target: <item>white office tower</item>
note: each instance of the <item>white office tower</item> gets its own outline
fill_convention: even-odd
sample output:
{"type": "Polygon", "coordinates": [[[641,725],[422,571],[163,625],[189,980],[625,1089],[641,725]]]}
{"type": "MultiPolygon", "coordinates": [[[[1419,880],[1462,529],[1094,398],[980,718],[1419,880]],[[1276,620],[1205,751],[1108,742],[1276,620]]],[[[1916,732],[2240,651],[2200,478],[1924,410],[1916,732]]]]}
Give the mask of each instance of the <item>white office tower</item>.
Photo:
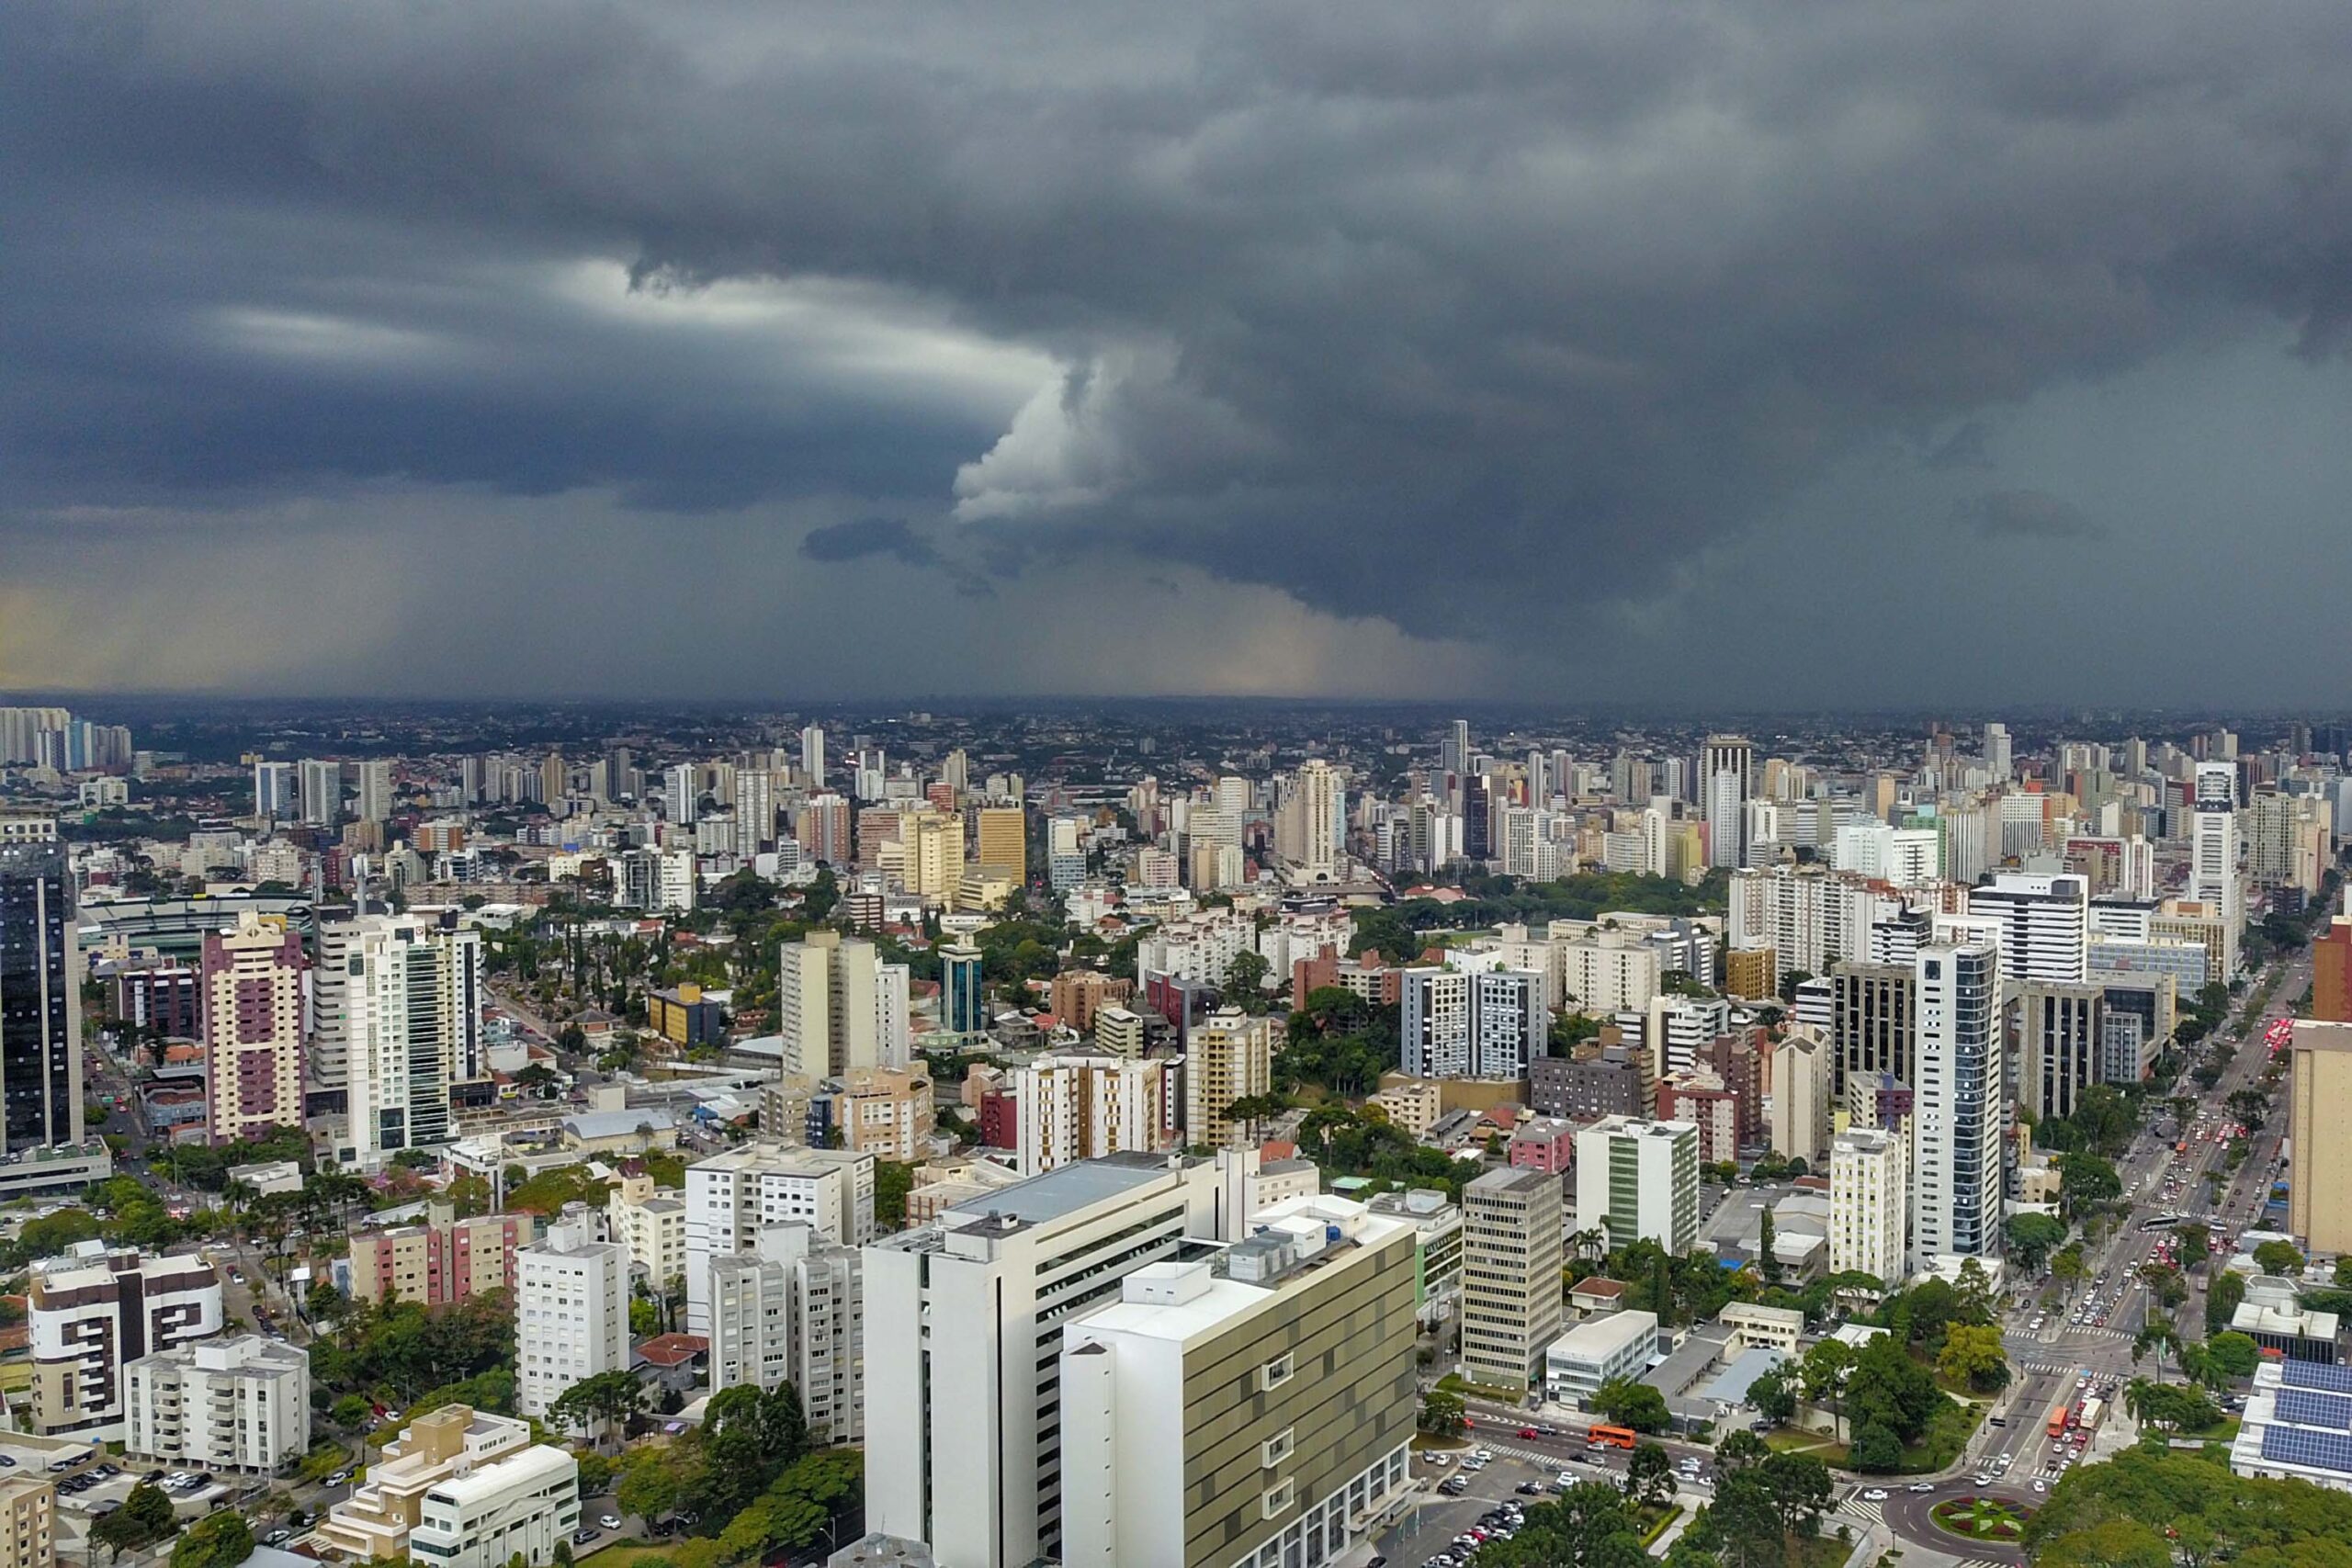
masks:
{"type": "Polygon", "coordinates": [[[1751,742],[1744,737],[1717,735],[1707,737],[1702,754],[1700,771],[1702,807],[1709,834],[1709,865],[1715,867],[1737,867],[1745,864],[1745,805],[1753,793],[1753,754],[1751,742]]]}
{"type": "Polygon", "coordinates": [[[254,764],[254,816],[272,820],[290,820],[299,814],[297,771],[295,765],[290,762],[261,761],[254,764]]]}
{"type": "Polygon", "coordinates": [[[1833,851],[1834,869],[1904,887],[1922,887],[1941,878],[1942,836],[1934,829],[1900,829],[1871,819],[1841,826],[1836,829],[1833,851]]]}
{"type": "Polygon", "coordinates": [[[2218,979],[2233,979],[2240,968],[2239,943],[2245,921],[2244,890],[2239,872],[2240,834],[2236,805],[2236,768],[2228,762],[2204,762],[2197,765],[2190,823],[2191,847],[2190,874],[2185,896],[2204,904],[2208,912],[2219,916],[2224,928],[2224,972],[2218,979]]]}
{"type": "Polygon", "coordinates": [[[393,802],[392,761],[379,759],[360,761],[355,764],[356,785],[356,816],[361,821],[384,822],[390,818],[393,802]]]}
{"type": "Polygon", "coordinates": [[[867,1467],[865,1502],[868,1529],[929,1542],[938,1562],[959,1568],[1018,1568],[1064,1552],[1062,1460],[1069,1429],[1061,1390],[1061,1354],[1070,1319],[1121,1297],[1125,1277],[1149,1265],[1181,1260],[1201,1240],[1237,1240],[1240,1226],[1215,1163],[1123,1156],[1075,1164],[987,1194],[921,1228],[868,1247],[864,1257],[866,1451],[888,1460],[867,1467]]]}
{"type": "Polygon", "coordinates": [[[760,1141],[699,1161],[686,1168],[686,1274],[688,1285],[688,1331],[698,1335],[709,1332],[708,1258],[752,1250],[762,1228],[795,1222],[808,1224],[823,1239],[842,1245],[862,1246],[875,1235],[874,1205],[875,1156],[848,1150],[811,1149],[760,1141]]]}
{"type": "Polygon", "coordinates": [[[1612,1251],[1641,1238],[1655,1241],[1679,1258],[1697,1245],[1699,1219],[1699,1128],[1694,1122],[1611,1115],[1581,1129],[1576,1134],[1577,1229],[1603,1232],[1612,1251]]]}
{"type": "Polygon", "coordinates": [[[626,1246],[599,1239],[601,1231],[585,1208],[571,1209],[538,1240],[515,1251],[516,1407],[521,1414],[545,1420],[553,1403],[575,1383],[606,1371],[626,1371],[629,1364],[628,1308],[629,1256],[626,1246]]]}
{"type": "Polygon", "coordinates": [[[778,976],[777,1017],[785,1073],[820,1078],[863,1069],[905,1070],[912,1052],[909,1018],[909,971],[904,964],[884,964],[874,942],[820,929],[781,949],[778,976]]]}
{"type": "Polygon", "coordinates": [[[1906,1244],[1910,1206],[1909,1141],[1905,1132],[1858,1128],[1837,1135],[1831,1145],[1829,1163],[1830,1213],[1828,1269],[1831,1273],[1860,1272],[1876,1278],[1892,1290],[1909,1273],[1906,1244]]]}
{"type": "Polygon", "coordinates": [[[1643,1043],[1651,1055],[1653,1078],[1660,1080],[1670,1074],[1687,1072],[1692,1067],[1698,1054],[1732,1027],[1731,1005],[1724,998],[1661,993],[1652,997],[1646,1012],[1643,1043]]]}
{"type": "Polygon", "coordinates": [[[173,1465],[254,1472],[266,1475],[309,1452],[311,1435],[310,1370],[307,1353],[285,1341],[248,1335],[187,1344],[156,1351],[130,1363],[125,1370],[127,1452],[173,1465]]]}
{"type": "Polygon", "coordinates": [[[1994,784],[1997,786],[2007,784],[2013,773],[2012,740],[2005,726],[1998,722],[1986,722],[1983,733],[1983,750],[1986,770],[1994,784]]]}
{"type": "Polygon", "coordinates": [[[308,826],[332,826],[339,817],[342,804],[342,765],[338,761],[303,760],[297,764],[299,804],[301,820],[308,826]]]}
{"type": "Polygon", "coordinates": [[[1069,1451],[1062,1479],[1063,1539],[1059,1561],[1069,1568],[1114,1568],[1175,1561],[1325,1568],[1372,1532],[1409,1487],[1415,1416],[1412,1227],[1341,1198],[1295,1199],[1251,1215],[1252,1235],[1213,1258],[1154,1264],[1125,1277],[1121,1296],[1069,1325],[1059,1359],[1069,1451]]]}
{"type": "Polygon", "coordinates": [[[2003,975],[2012,985],[2025,981],[2063,985],[2082,983],[2087,973],[2089,895],[2087,879],[2078,875],[2034,875],[2001,873],[1988,886],[1969,890],[1967,915],[1999,922],[2003,975]]]}
{"type": "Polygon", "coordinates": [[[1524,1076],[1529,1056],[1543,1051],[1548,1025],[1545,976],[1533,971],[1494,969],[1477,970],[1431,966],[1406,970],[1401,979],[1402,1070],[1416,1077],[1509,1078],[1524,1076]]]}
{"type": "Polygon", "coordinates": [[[361,917],[332,939],[346,959],[336,1004],[348,1042],[346,1065],[349,1096],[347,1160],[372,1167],[395,1151],[451,1142],[451,1088],[489,1075],[481,1024],[485,996],[481,932],[414,915],[361,917]]]}
{"type": "Polygon", "coordinates": [[[860,1251],[825,1240],[807,1224],[795,1224],[762,1228],[752,1252],[709,1257],[709,1385],[711,1392],[750,1383],[770,1392],[788,1382],[797,1393],[811,1438],[820,1445],[857,1443],[863,1436],[861,1374],[863,1338],[860,1251]]]}
{"type": "Polygon", "coordinates": [[[821,727],[810,724],[800,731],[800,748],[801,768],[810,787],[822,787],[826,766],[826,736],[821,727]]]}
{"type": "Polygon", "coordinates": [[[683,763],[668,766],[663,774],[664,818],[671,825],[682,827],[691,826],[695,820],[699,800],[701,769],[696,764],[683,763]]]}
{"type": "Polygon", "coordinates": [[[1939,940],[1920,948],[1914,964],[1917,1016],[1912,1241],[1914,1262],[1955,1256],[1998,1256],[2003,1243],[2003,1169],[2001,1140],[2007,1119],[2002,1028],[2003,987],[1999,944],[1991,935],[1939,934],[1939,940]]]}

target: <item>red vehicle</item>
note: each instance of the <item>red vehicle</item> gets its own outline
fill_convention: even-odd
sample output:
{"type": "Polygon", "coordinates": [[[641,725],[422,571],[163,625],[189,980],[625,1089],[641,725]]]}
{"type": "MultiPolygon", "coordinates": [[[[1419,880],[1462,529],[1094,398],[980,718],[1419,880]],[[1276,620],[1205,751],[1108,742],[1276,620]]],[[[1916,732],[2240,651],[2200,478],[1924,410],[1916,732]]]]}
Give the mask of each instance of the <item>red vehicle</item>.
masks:
{"type": "Polygon", "coordinates": [[[2071,1404],[2063,1401],[2053,1408],[2050,1416],[2047,1428],[2049,1438],[2053,1441],[2061,1439],[2067,1429],[2072,1416],[2071,1404]]]}
{"type": "Polygon", "coordinates": [[[1522,1427],[1517,1430],[1516,1436],[1521,1438],[1527,1439],[1536,1439],[1540,1435],[1535,1427],[1522,1427]]]}
{"type": "Polygon", "coordinates": [[[1596,1425],[1588,1430],[1587,1438],[1589,1447],[1612,1447],[1626,1450],[1633,1450],[1637,1444],[1637,1434],[1630,1428],[1608,1425],[1596,1425]]]}

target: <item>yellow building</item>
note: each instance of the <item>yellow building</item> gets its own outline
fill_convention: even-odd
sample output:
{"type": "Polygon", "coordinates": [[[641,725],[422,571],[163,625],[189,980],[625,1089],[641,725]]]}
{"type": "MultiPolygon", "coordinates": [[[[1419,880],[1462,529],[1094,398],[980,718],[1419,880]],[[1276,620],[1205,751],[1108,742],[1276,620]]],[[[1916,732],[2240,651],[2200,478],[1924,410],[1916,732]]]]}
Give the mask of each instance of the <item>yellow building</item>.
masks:
{"type": "Polygon", "coordinates": [[[2290,1051],[2290,1135],[2292,1163],[2288,1229],[2314,1253],[2352,1252],[2352,1151],[2341,1133],[2352,1121],[2352,1023],[2301,1020],[2294,1022],[2290,1051]]]}
{"type": "Polygon", "coordinates": [[[901,815],[899,839],[895,846],[884,846],[883,869],[895,872],[901,885],[909,894],[945,905],[953,902],[959,891],[966,865],[961,815],[925,811],[901,815]]]}
{"type": "Polygon", "coordinates": [[[1752,948],[1732,948],[1726,954],[1724,993],[1730,998],[1746,1000],[1768,1000],[1777,998],[1775,949],[1770,945],[1752,948]]]}
{"type": "Polygon", "coordinates": [[[1269,1017],[1249,1017],[1236,1009],[1222,1009],[1191,1030],[1187,1043],[1186,1079],[1186,1137],[1191,1144],[1217,1147],[1232,1146],[1246,1129],[1227,1118],[1227,1110],[1237,1100],[1265,1096],[1270,1090],[1274,1021],[1269,1017]]]}
{"type": "Polygon", "coordinates": [[[1007,879],[1017,886],[1025,880],[1025,813],[1020,806],[983,807],[976,812],[976,843],[973,857],[975,864],[991,875],[1007,879]]]}
{"type": "Polygon", "coordinates": [[[51,1482],[28,1475],[15,1475],[0,1481],[0,1568],[53,1568],[56,1562],[54,1520],[56,1491],[51,1482]]]}

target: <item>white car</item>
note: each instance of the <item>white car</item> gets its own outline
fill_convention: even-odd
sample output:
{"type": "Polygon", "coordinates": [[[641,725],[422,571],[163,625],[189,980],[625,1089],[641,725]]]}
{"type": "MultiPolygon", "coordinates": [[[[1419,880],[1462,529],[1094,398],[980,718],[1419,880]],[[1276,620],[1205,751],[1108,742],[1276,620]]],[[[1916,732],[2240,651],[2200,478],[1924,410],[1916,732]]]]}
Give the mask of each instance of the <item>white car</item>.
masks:
{"type": "Polygon", "coordinates": [[[1494,1456],[1491,1451],[1484,1448],[1476,1448],[1472,1450],[1470,1457],[1474,1460],[1482,1462],[1490,1462],[1494,1456]]]}
{"type": "Polygon", "coordinates": [[[1865,1501],[1878,1502],[1887,1500],[1890,1495],[1884,1488],[1873,1488],[1863,1492],[1862,1496],[1865,1501]]]}
{"type": "Polygon", "coordinates": [[[2047,1483],[2043,1481],[2038,1479],[2033,1482],[2033,1489],[2037,1494],[2047,1493],[2047,1483]]]}
{"type": "Polygon", "coordinates": [[[1931,1493],[1936,1489],[1932,1483],[1923,1483],[1910,1484],[1905,1490],[1910,1493],[1917,1494],[1927,1494],[1931,1493]]]}

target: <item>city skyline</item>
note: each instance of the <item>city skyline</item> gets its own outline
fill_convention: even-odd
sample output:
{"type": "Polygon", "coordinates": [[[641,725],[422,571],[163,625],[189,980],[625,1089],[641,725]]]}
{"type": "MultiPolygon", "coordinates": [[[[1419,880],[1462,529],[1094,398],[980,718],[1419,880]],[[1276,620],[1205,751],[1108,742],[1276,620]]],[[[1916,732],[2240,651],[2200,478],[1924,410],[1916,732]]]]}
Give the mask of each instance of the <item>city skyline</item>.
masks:
{"type": "Polygon", "coordinates": [[[41,0],[0,16],[0,130],[12,155],[1,404],[0,689],[462,697],[1193,694],[1819,705],[2318,702],[2343,655],[2340,497],[2352,483],[2352,376],[2342,357],[2345,98],[2352,17],[2303,5],[2250,28],[2188,4],[2051,13],[1560,10],[1097,9],[1080,18],[868,7],[782,19],[724,5],[426,13],[393,5],[345,6],[329,29],[295,6],[80,7],[41,0]],[[2297,658],[2249,631],[2294,626],[2297,658]]]}

